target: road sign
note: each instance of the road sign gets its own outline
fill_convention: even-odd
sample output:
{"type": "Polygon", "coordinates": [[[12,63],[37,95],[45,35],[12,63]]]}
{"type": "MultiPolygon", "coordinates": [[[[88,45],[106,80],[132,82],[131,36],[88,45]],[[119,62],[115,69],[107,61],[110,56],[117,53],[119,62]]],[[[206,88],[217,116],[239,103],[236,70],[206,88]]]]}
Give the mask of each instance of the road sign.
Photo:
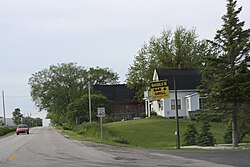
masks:
{"type": "Polygon", "coordinates": [[[104,107],[102,108],[97,108],[97,116],[100,117],[105,117],[105,108],[104,107]]]}
{"type": "Polygon", "coordinates": [[[105,108],[103,107],[101,108],[97,108],[97,117],[101,118],[100,119],[100,125],[101,129],[100,127],[101,131],[101,141],[103,137],[102,138],[103,134],[103,125],[102,127],[103,122],[102,118],[105,117],[105,108]]]}
{"type": "Polygon", "coordinates": [[[166,80],[158,80],[160,81],[151,82],[150,86],[151,88],[152,99],[155,100],[159,100],[163,98],[169,98],[170,96],[169,92],[168,81],[166,80]]]}

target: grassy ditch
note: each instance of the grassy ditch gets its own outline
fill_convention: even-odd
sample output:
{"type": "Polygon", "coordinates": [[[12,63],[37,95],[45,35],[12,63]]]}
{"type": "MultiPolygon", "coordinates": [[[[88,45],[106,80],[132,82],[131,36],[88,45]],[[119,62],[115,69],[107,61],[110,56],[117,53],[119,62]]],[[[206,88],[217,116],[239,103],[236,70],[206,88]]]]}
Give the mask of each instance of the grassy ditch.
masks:
{"type": "MultiPolygon", "coordinates": [[[[154,118],[149,118],[151,119],[135,120],[120,122],[116,122],[103,124],[103,138],[101,141],[100,129],[100,125],[97,123],[84,123],[75,127],[70,130],[63,130],[63,132],[71,138],[79,140],[84,140],[91,141],[100,142],[108,144],[128,146],[137,147],[151,148],[162,149],[168,149],[175,148],[176,144],[176,138],[175,134],[176,128],[176,120],[172,119],[154,118]]],[[[211,131],[216,139],[217,144],[224,143],[223,137],[226,127],[223,123],[210,123],[211,127],[211,131]]],[[[191,123],[194,123],[198,131],[200,130],[201,123],[188,120],[180,120],[180,129],[181,145],[183,142],[183,134],[185,133],[187,125],[191,123]]]]}

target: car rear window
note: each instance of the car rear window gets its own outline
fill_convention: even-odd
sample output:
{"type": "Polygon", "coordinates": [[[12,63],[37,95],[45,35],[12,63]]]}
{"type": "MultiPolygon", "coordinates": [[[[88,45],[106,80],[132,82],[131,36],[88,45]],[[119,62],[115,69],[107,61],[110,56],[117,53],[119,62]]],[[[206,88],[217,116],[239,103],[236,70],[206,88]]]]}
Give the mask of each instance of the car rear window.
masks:
{"type": "Polygon", "coordinates": [[[19,125],[18,128],[27,128],[29,126],[25,125],[19,125]]]}

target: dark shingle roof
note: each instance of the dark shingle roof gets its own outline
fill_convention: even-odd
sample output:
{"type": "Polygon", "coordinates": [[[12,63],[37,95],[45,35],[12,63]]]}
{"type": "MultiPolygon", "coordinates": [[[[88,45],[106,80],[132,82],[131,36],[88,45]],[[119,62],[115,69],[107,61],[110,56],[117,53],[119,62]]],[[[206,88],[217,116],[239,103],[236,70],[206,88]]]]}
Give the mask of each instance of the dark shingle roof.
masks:
{"type": "Polygon", "coordinates": [[[198,70],[194,69],[156,69],[157,75],[158,73],[159,80],[163,80],[167,79],[168,80],[169,88],[170,90],[174,90],[174,77],[175,75],[177,89],[180,90],[186,90],[195,89],[200,85],[201,81],[201,75],[198,70]]]}
{"type": "Polygon", "coordinates": [[[116,85],[96,85],[94,86],[94,90],[98,91],[103,95],[107,97],[109,99],[117,103],[122,102],[120,103],[128,102],[132,102],[135,95],[135,90],[130,89],[124,84],[118,84],[116,85]]]}

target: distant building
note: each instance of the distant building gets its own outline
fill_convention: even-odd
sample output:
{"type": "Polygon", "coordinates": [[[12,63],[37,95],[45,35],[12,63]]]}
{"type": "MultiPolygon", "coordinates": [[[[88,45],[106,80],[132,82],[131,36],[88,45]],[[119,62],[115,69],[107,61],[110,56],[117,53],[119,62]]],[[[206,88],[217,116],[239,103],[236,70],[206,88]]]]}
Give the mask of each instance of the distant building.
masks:
{"type": "Polygon", "coordinates": [[[133,119],[134,117],[138,117],[145,112],[144,105],[145,104],[140,103],[135,100],[134,101],[135,94],[135,90],[131,89],[130,89],[124,84],[119,84],[115,85],[95,85],[93,89],[99,92],[104,96],[108,98],[109,100],[113,101],[112,108],[112,109],[114,113],[114,117],[117,119],[133,119]]]}
{"type": "Polygon", "coordinates": [[[150,90],[146,90],[144,93],[145,106],[146,116],[150,117],[150,113],[155,112],[159,115],[163,117],[170,118],[175,118],[176,116],[175,102],[174,83],[174,77],[175,77],[177,89],[178,114],[179,117],[184,118],[190,118],[195,111],[200,109],[204,109],[205,98],[200,97],[199,93],[197,90],[197,86],[199,86],[201,82],[201,75],[198,70],[194,69],[185,69],[155,69],[153,77],[153,81],[168,80],[170,96],[170,98],[165,98],[155,101],[152,100],[150,90]]]}
{"type": "Polygon", "coordinates": [[[6,118],[6,126],[16,126],[12,119],[13,118],[6,118]]]}
{"type": "MultiPolygon", "coordinates": [[[[6,118],[6,126],[15,126],[14,122],[13,122],[12,118],[6,118]]],[[[3,126],[4,124],[4,118],[2,117],[0,117],[0,125],[3,126]]]]}

